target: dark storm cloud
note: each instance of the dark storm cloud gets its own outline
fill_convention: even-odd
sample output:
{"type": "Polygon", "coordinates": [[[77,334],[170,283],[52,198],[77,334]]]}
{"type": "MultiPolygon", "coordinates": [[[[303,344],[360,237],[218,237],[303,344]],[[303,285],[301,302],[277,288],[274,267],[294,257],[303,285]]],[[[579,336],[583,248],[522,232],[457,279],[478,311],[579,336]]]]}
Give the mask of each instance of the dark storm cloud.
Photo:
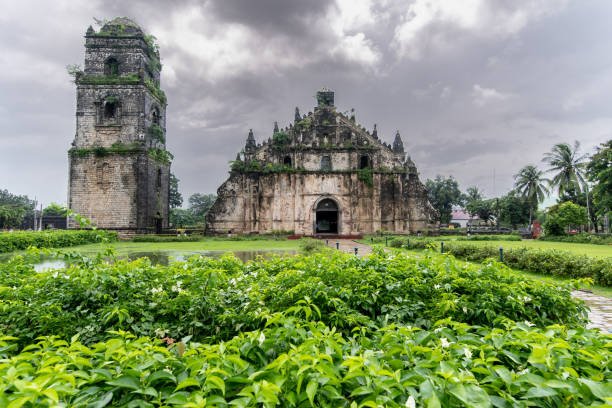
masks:
{"type": "Polygon", "coordinates": [[[399,129],[408,151],[417,164],[423,178],[453,174],[463,187],[477,185],[491,195],[503,193],[512,186],[512,175],[526,163],[540,164],[541,156],[556,142],[580,140],[587,151],[611,135],[612,56],[607,39],[612,35],[608,19],[612,4],[604,0],[587,2],[556,0],[483,1],[366,0],[306,1],[269,0],[97,1],[85,3],[62,0],[52,3],[32,0],[7,4],[0,19],[0,188],[65,203],[67,179],[67,151],[74,134],[75,90],[65,72],[65,64],[83,63],[83,33],[94,20],[128,15],[159,39],[163,65],[162,84],[168,96],[168,148],[176,155],[172,170],[178,175],[185,198],[195,192],[214,192],[227,176],[228,163],[242,148],[250,127],[259,143],[271,136],[274,120],[284,127],[291,122],[295,105],[304,113],[313,109],[315,91],[324,85],[336,90],[336,105],[341,112],[355,107],[358,121],[369,129],[377,122],[380,136],[389,143],[399,129]]]}

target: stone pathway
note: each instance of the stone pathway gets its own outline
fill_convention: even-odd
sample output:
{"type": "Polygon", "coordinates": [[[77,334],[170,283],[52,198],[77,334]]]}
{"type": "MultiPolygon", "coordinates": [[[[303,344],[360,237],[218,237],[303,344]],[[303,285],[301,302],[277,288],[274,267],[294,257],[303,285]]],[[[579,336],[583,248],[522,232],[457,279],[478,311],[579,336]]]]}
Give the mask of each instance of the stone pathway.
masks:
{"type": "MultiPolygon", "coordinates": [[[[608,298],[584,291],[573,291],[572,295],[577,298],[583,300],[590,309],[589,314],[590,323],[586,327],[593,328],[597,328],[605,332],[612,333],[612,300],[608,298]]],[[[359,243],[353,240],[347,239],[328,239],[327,246],[335,249],[338,242],[340,251],[353,254],[355,253],[355,248],[357,248],[357,255],[361,256],[369,254],[372,250],[369,245],[359,243]]]]}
{"type": "Polygon", "coordinates": [[[590,292],[582,291],[573,291],[572,295],[577,298],[583,300],[590,309],[589,316],[590,323],[586,327],[593,328],[598,328],[605,332],[612,333],[612,300],[605,297],[596,295],[590,292]]]}

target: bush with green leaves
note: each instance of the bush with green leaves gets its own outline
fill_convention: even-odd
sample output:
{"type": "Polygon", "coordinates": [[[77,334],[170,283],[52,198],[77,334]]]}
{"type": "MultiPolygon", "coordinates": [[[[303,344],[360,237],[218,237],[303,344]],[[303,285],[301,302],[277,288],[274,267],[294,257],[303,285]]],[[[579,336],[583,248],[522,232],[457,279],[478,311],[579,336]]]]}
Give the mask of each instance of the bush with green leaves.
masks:
{"type": "Polygon", "coordinates": [[[379,250],[365,258],[330,251],[311,255],[258,260],[244,264],[232,255],[217,259],[198,257],[166,266],[153,265],[146,259],[127,261],[113,259],[110,250],[91,259],[58,250],[72,265],[64,269],[36,272],[33,267],[34,255],[20,256],[0,265],[0,370],[0,406],[178,406],[263,407],[284,406],[371,407],[442,406],[446,407],[575,406],[601,406],[611,402],[610,336],[584,328],[585,309],[581,302],[571,299],[570,287],[526,280],[500,264],[471,265],[456,261],[453,257],[430,253],[418,258],[379,250]]]}
{"type": "Polygon", "coordinates": [[[24,250],[32,246],[40,248],[56,248],[109,241],[117,241],[117,233],[100,230],[53,230],[51,231],[24,231],[0,232],[0,253],[4,253],[19,250],[24,250]]]}
{"type": "Polygon", "coordinates": [[[583,243],[599,245],[612,245],[612,234],[601,234],[579,233],[581,234],[569,235],[545,235],[537,238],[542,241],[563,242],[578,243],[583,243]]]}
{"type": "Polygon", "coordinates": [[[25,257],[16,257],[0,266],[0,332],[16,337],[27,344],[39,336],[52,335],[68,338],[78,334],[84,342],[103,341],[108,330],[128,330],[140,336],[153,336],[157,330],[165,330],[173,339],[191,335],[197,340],[228,340],[241,331],[261,328],[260,314],[281,312],[307,297],[322,314],[322,321],[348,334],[360,327],[381,327],[390,323],[407,324],[428,328],[438,319],[449,318],[470,324],[500,326],[504,320],[529,321],[539,326],[558,323],[578,325],[586,321],[586,311],[581,302],[571,298],[571,286],[558,286],[530,281],[499,264],[467,265],[450,257],[431,254],[419,259],[400,254],[388,254],[380,251],[366,258],[332,252],[307,256],[281,257],[244,264],[235,257],[224,257],[217,260],[199,257],[165,266],[152,264],[146,259],[131,261],[100,257],[91,259],[68,253],[67,261],[72,265],[66,269],[37,272],[25,257]]]}
{"type": "MultiPolygon", "coordinates": [[[[504,264],[512,268],[535,273],[575,279],[584,278],[591,278],[594,283],[604,286],[612,286],[612,259],[590,257],[586,255],[580,255],[566,251],[550,249],[533,249],[523,248],[504,249],[504,264]]],[[[491,259],[499,259],[499,246],[478,246],[463,242],[444,241],[444,251],[458,258],[474,262],[481,262],[491,259]]],[[[429,239],[396,238],[390,241],[390,246],[414,250],[432,249],[440,251],[441,245],[439,240],[429,239]]]]}
{"type": "Polygon", "coordinates": [[[88,346],[73,338],[70,342],[52,337],[45,337],[20,350],[13,337],[0,338],[0,406],[129,406],[306,407],[310,406],[333,407],[521,407],[525,406],[568,407],[605,406],[612,403],[610,337],[593,330],[555,326],[537,328],[525,323],[508,322],[501,329],[470,326],[447,319],[439,321],[429,330],[391,324],[373,329],[362,328],[349,335],[340,332],[320,321],[317,309],[303,302],[285,311],[272,314],[259,313],[262,329],[241,333],[229,341],[204,343],[190,342],[188,338],[175,342],[165,336],[162,340],[134,336],[125,332],[113,332],[107,341],[88,346]]]}

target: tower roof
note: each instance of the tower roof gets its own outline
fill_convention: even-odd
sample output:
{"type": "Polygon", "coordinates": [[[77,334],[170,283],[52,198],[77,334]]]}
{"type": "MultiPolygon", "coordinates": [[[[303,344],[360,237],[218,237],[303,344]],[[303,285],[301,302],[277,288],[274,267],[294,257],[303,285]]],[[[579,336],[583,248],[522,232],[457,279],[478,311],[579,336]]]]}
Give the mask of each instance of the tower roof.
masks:
{"type": "Polygon", "coordinates": [[[112,20],[104,24],[100,30],[100,33],[104,34],[113,35],[143,35],[143,31],[139,25],[129,18],[125,17],[117,17],[112,20]]]}

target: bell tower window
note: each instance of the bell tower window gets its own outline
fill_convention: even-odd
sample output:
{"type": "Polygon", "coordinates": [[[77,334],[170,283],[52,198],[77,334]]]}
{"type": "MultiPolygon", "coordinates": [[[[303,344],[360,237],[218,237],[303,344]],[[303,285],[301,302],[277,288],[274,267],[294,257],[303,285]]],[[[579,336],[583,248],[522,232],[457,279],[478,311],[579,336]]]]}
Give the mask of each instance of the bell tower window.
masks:
{"type": "Polygon", "coordinates": [[[104,72],[106,76],[118,76],[119,74],[119,63],[117,59],[113,57],[111,57],[106,60],[105,65],[105,72],[104,72]]]}
{"type": "Polygon", "coordinates": [[[106,101],[104,104],[104,119],[108,120],[115,119],[116,119],[117,109],[117,102],[113,101],[106,101]]]}

